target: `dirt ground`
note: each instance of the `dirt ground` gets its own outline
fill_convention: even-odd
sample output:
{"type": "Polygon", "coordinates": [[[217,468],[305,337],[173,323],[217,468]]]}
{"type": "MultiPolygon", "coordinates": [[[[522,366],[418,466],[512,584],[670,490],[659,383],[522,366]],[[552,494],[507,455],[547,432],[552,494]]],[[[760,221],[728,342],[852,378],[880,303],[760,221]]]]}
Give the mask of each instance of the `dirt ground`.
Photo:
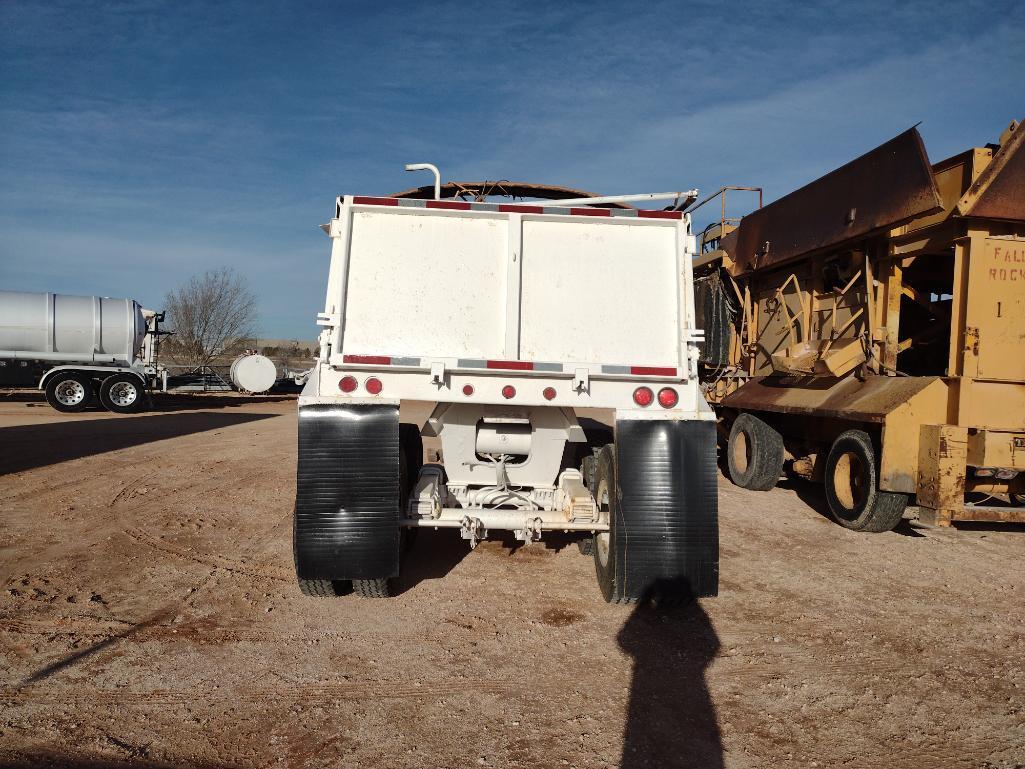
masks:
{"type": "Polygon", "coordinates": [[[452,532],[422,533],[405,564],[400,596],[384,601],[303,598],[295,584],[291,552],[291,509],[294,492],[296,405],[293,399],[212,398],[164,403],[161,412],[135,416],[57,414],[35,398],[0,400],[0,766],[395,767],[1024,767],[1025,759],[1025,527],[996,525],[931,530],[906,522],[894,533],[853,534],[827,521],[815,487],[794,483],[767,493],[747,492],[720,480],[721,595],[688,609],[659,613],[604,604],[595,584],[593,563],[566,540],[515,549],[511,543],[489,542],[472,551],[452,532]]]}

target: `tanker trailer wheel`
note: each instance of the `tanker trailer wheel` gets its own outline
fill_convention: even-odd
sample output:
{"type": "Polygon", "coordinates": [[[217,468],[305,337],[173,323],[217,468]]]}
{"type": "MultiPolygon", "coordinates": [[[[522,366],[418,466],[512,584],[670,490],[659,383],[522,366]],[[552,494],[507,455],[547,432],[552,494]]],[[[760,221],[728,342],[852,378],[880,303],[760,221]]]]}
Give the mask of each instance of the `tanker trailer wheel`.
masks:
{"type": "Polygon", "coordinates": [[[93,403],[93,391],[90,379],[80,374],[72,372],[60,372],[55,374],[48,380],[45,390],[46,401],[55,409],[61,412],[68,413],[80,412],[93,403]]]}
{"type": "Polygon", "coordinates": [[[727,446],[727,459],[730,478],[737,485],[747,489],[763,491],[774,488],[781,474],[784,461],[784,448],[782,436],[776,430],[760,419],[748,413],[741,413],[732,425],[727,446]]]}
{"type": "Polygon", "coordinates": [[[594,495],[599,511],[599,521],[608,524],[609,530],[605,532],[599,532],[594,536],[592,548],[598,584],[604,599],[608,602],[619,603],[625,601],[619,578],[615,544],[618,531],[617,519],[618,505],[617,497],[618,481],[614,445],[610,444],[602,448],[596,458],[594,495]]]}
{"type": "Polygon", "coordinates": [[[875,450],[870,436],[862,430],[850,430],[843,433],[834,441],[827,457],[825,471],[825,491],[828,504],[833,517],[839,524],[854,531],[879,533],[892,530],[900,521],[908,500],[907,494],[881,491],[878,487],[879,474],[875,450]]]}
{"type": "Polygon", "coordinates": [[[103,380],[99,390],[99,396],[101,404],[110,411],[123,414],[132,413],[141,409],[145,398],[145,389],[142,383],[137,377],[127,374],[116,374],[103,380]]]}

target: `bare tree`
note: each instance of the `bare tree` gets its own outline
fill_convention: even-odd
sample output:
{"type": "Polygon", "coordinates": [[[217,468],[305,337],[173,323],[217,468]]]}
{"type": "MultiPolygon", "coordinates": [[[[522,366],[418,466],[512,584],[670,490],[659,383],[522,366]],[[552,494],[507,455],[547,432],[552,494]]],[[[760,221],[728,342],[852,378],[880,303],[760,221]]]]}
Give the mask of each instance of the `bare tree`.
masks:
{"type": "Polygon", "coordinates": [[[225,267],[193,276],[184,284],[168,293],[165,298],[165,307],[174,335],[168,338],[164,349],[178,361],[195,366],[209,365],[216,356],[239,351],[252,335],[252,325],[255,319],[256,302],[245,277],[225,267]]]}

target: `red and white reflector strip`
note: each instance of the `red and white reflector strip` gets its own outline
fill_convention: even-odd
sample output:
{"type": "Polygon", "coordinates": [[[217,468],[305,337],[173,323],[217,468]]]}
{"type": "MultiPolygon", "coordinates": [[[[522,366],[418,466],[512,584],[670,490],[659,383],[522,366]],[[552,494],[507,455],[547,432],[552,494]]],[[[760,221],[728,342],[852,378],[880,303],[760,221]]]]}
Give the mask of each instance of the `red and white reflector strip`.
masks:
{"type": "MultiPolygon", "coordinates": [[[[457,359],[454,369],[470,369],[564,373],[573,369],[575,364],[514,360],[484,359],[457,359]]],[[[345,364],[372,366],[395,366],[421,368],[429,366],[431,360],[418,357],[406,357],[364,354],[345,354],[342,359],[345,364]]],[[[636,365],[613,365],[603,364],[597,367],[601,374],[609,375],[643,377],[665,377],[680,378],[681,371],[675,367],[636,365]]]]}
{"type": "Polygon", "coordinates": [[[630,371],[631,375],[638,376],[677,376],[677,368],[665,367],[637,366],[631,366],[630,371]]]}
{"type": "Polygon", "coordinates": [[[355,196],[351,198],[353,205],[365,205],[469,211],[484,211],[506,213],[600,217],[628,217],[648,219],[682,220],[683,212],[677,211],[625,208],[606,208],[579,206],[561,207],[557,205],[502,204],[470,202],[454,200],[433,200],[364,196],[355,196]]]}

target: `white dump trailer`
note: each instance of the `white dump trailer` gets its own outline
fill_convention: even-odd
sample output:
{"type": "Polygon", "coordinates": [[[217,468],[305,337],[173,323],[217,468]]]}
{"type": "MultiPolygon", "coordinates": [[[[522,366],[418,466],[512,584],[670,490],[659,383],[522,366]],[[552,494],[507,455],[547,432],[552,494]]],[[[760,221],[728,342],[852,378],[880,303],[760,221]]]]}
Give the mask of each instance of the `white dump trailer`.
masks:
{"type": "Polygon", "coordinates": [[[145,390],[160,374],[154,363],[157,337],[162,314],[147,310],[132,299],[25,292],[0,291],[0,384],[11,386],[36,386],[44,390],[51,406],[63,412],[81,412],[97,399],[103,407],[116,412],[130,412],[140,409],[145,400],[145,390]]]}
{"type": "Polygon", "coordinates": [[[606,600],[617,602],[715,595],[718,581],[715,419],[699,390],[691,263],[696,249],[688,217],[679,211],[598,208],[587,203],[499,204],[343,196],[326,231],[333,243],[319,358],[299,399],[299,447],[294,542],[298,584],[308,595],[333,595],[349,583],[361,596],[386,596],[401,567],[403,533],[416,528],[451,529],[473,544],[492,533],[509,532],[526,544],[558,531],[579,537],[582,551],[593,552],[599,585],[606,600]],[[422,435],[441,439],[441,464],[423,464],[422,435]],[[424,424],[403,424],[409,404],[431,413],[424,424]]]}

